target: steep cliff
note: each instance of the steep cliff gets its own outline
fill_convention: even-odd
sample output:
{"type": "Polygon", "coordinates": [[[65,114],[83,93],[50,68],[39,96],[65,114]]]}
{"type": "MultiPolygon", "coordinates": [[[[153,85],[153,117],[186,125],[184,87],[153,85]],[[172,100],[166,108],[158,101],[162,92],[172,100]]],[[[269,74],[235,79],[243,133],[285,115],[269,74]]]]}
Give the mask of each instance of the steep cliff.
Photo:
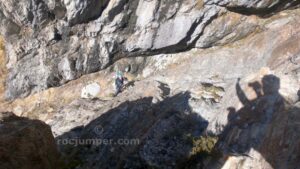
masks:
{"type": "Polygon", "coordinates": [[[294,169],[300,166],[299,102],[300,92],[300,9],[300,1],[290,0],[144,0],[34,0],[30,1],[0,0],[0,29],[5,42],[6,68],[0,64],[0,80],[5,79],[5,86],[0,84],[0,111],[12,111],[18,115],[44,121],[51,126],[59,148],[64,157],[67,168],[129,168],[133,169],[146,168],[209,168],[229,168],[294,169]],[[114,97],[114,70],[124,71],[128,81],[123,92],[114,97]],[[82,92],[91,93],[91,99],[82,98],[82,92]],[[90,85],[96,86],[97,90],[86,91],[90,85]]]}
{"type": "Polygon", "coordinates": [[[88,0],[80,1],[45,1],[41,0],[27,1],[20,1],[10,0],[0,2],[2,20],[1,31],[5,38],[8,60],[7,66],[10,70],[7,82],[6,99],[14,99],[20,97],[25,97],[33,93],[55,86],[59,86],[82,75],[98,71],[105,68],[118,59],[130,56],[136,56],[151,55],[159,53],[172,53],[193,48],[204,48],[227,43],[243,38],[256,30],[258,24],[255,19],[246,19],[248,15],[253,14],[266,17],[280,10],[292,7],[297,7],[298,1],[275,1],[271,0],[255,1],[214,1],[190,0],[186,1],[178,0],[173,2],[168,0],[158,1],[133,0],[93,1],[88,0]],[[246,15],[235,15],[235,13],[248,14],[246,15]],[[229,23],[223,23],[229,20],[229,23]]]}

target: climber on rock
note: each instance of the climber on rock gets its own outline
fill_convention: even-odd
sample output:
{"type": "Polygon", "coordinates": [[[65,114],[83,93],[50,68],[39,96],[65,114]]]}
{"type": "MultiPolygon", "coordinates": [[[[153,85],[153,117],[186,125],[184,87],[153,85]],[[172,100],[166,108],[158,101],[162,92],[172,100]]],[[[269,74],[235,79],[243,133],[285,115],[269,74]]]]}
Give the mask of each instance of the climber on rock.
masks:
{"type": "Polygon", "coordinates": [[[115,96],[117,96],[122,90],[124,85],[124,81],[127,79],[123,76],[125,75],[120,71],[117,71],[115,77],[115,96]]]}

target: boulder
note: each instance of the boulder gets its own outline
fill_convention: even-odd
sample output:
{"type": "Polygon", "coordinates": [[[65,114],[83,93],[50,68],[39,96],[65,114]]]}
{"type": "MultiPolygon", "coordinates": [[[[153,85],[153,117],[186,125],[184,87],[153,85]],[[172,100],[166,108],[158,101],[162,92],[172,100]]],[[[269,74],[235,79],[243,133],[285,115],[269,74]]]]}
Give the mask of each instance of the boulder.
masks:
{"type": "Polygon", "coordinates": [[[52,134],[49,126],[42,122],[37,120],[31,120],[26,118],[18,117],[11,113],[5,112],[1,112],[0,117],[0,168],[11,169],[34,169],[32,168],[41,169],[47,169],[60,168],[60,155],[57,149],[56,143],[52,134]]]}
{"type": "Polygon", "coordinates": [[[84,87],[81,92],[81,98],[96,98],[99,93],[100,93],[101,89],[100,85],[97,83],[93,83],[91,84],[90,84],[84,87]]]}

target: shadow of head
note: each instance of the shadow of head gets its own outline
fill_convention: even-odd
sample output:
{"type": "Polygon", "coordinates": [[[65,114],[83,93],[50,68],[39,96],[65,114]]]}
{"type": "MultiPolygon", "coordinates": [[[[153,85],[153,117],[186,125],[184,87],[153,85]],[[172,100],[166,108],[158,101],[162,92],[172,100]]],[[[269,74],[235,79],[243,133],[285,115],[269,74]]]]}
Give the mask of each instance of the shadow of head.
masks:
{"type": "Polygon", "coordinates": [[[268,94],[274,94],[279,92],[280,86],[280,79],[274,75],[267,75],[263,77],[262,82],[263,88],[263,92],[265,95],[268,94]]]}
{"type": "Polygon", "coordinates": [[[263,96],[262,95],[261,91],[262,87],[261,84],[257,81],[252,83],[251,84],[250,82],[248,86],[253,88],[257,95],[257,97],[263,96]]]}

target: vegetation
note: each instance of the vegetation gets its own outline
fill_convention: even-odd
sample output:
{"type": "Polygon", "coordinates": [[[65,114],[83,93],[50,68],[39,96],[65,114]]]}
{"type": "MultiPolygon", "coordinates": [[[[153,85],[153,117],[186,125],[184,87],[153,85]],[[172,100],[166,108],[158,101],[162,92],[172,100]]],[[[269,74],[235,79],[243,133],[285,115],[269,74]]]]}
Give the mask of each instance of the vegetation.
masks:
{"type": "Polygon", "coordinates": [[[6,76],[7,74],[6,65],[5,52],[4,41],[2,37],[0,37],[0,103],[3,99],[4,101],[2,94],[3,94],[5,89],[4,89],[6,76]]]}
{"type": "Polygon", "coordinates": [[[213,98],[211,99],[215,102],[219,102],[222,98],[223,97],[222,94],[223,93],[225,92],[223,88],[221,87],[215,86],[211,84],[207,83],[203,83],[202,86],[202,90],[203,90],[202,94],[208,94],[212,96],[213,98]]]}
{"type": "Polygon", "coordinates": [[[220,156],[219,155],[215,149],[215,146],[218,140],[219,139],[215,136],[200,136],[202,137],[194,138],[190,138],[193,145],[190,155],[190,157],[182,161],[179,166],[178,169],[191,169],[202,168],[203,166],[203,162],[206,160],[213,158],[217,158],[220,156]]]}
{"type": "Polygon", "coordinates": [[[206,154],[212,154],[213,152],[213,150],[217,142],[217,137],[211,136],[202,136],[199,138],[193,138],[193,147],[191,153],[192,157],[194,155],[205,153],[206,154]]]}

